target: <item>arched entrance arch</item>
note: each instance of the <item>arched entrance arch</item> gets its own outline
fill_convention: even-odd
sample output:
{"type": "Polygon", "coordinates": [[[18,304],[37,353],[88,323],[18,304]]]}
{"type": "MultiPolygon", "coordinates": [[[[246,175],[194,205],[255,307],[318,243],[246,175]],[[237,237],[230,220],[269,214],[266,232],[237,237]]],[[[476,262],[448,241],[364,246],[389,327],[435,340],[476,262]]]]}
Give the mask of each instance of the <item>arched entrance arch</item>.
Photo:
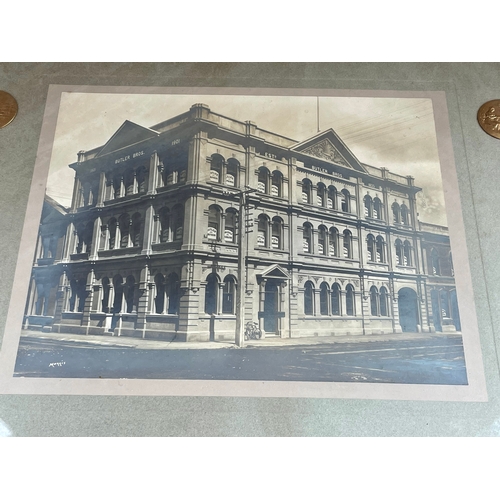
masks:
{"type": "Polygon", "coordinates": [[[418,326],[420,322],[419,320],[418,303],[417,294],[413,289],[406,287],[399,290],[398,297],[399,322],[403,332],[418,332],[419,330],[418,326]]]}

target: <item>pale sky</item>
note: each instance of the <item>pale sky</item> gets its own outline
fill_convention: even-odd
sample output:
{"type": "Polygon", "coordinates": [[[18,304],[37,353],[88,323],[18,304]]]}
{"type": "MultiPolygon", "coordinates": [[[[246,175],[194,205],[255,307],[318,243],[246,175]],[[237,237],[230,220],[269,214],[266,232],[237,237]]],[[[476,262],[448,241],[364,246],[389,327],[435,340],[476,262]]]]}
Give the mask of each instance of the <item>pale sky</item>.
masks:
{"type": "MultiPolygon", "coordinates": [[[[242,121],[252,120],[260,128],[283,135],[300,142],[317,134],[317,97],[281,96],[135,94],[120,94],[63,92],[61,100],[46,192],[64,206],[70,206],[75,172],[67,166],[76,161],[78,151],[92,149],[105,143],[126,120],[149,127],[187,111],[195,103],[205,103],[215,112],[242,121]]],[[[379,167],[385,167],[396,174],[415,176],[415,184],[424,189],[418,196],[419,219],[426,222],[447,225],[431,99],[417,98],[319,97],[319,118],[321,131],[332,127],[360,162],[379,167]]]]}

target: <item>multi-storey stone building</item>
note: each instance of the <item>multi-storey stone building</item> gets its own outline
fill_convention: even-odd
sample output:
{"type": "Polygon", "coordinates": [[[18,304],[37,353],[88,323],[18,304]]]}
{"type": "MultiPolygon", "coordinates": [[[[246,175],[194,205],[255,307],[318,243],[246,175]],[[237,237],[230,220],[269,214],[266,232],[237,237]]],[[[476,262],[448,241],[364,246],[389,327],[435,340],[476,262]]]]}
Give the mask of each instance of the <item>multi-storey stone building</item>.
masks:
{"type": "Polygon", "coordinates": [[[71,209],[65,209],[48,198],[43,213],[25,320],[26,327],[87,334],[135,335],[150,338],[201,340],[235,339],[237,287],[244,287],[244,322],[257,320],[266,336],[292,337],[445,331],[460,329],[447,228],[418,222],[414,179],[361,163],[331,128],[301,142],[258,128],[255,123],[235,120],[212,112],[206,105],[196,104],[187,112],[147,129],[127,120],[104,146],[78,153],[78,161],[71,165],[75,178],[71,209]],[[246,229],[244,282],[238,283],[238,233],[246,229]],[[239,215],[240,192],[248,192],[245,218],[239,215]]]}

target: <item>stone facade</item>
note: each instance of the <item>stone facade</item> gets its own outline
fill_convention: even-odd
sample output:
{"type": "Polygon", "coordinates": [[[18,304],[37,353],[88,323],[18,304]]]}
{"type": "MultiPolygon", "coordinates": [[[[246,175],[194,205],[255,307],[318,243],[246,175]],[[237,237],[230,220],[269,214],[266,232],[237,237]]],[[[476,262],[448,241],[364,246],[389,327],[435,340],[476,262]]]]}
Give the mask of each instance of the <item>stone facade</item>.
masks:
{"type": "Polygon", "coordinates": [[[147,129],[127,120],[104,146],[78,153],[78,161],[70,166],[75,172],[72,206],[66,210],[48,197],[44,208],[24,327],[85,334],[129,335],[187,341],[234,340],[236,323],[236,289],[244,286],[244,321],[258,321],[266,336],[295,337],[338,335],[362,335],[418,331],[453,331],[460,328],[447,228],[422,223],[417,219],[416,194],[421,190],[412,179],[359,162],[332,129],[300,142],[258,128],[254,123],[237,121],[211,111],[205,104],[195,104],[188,112],[147,129]],[[246,229],[243,283],[238,282],[238,231],[246,229]],[[244,213],[240,222],[240,192],[246,193],[244,213]]]}

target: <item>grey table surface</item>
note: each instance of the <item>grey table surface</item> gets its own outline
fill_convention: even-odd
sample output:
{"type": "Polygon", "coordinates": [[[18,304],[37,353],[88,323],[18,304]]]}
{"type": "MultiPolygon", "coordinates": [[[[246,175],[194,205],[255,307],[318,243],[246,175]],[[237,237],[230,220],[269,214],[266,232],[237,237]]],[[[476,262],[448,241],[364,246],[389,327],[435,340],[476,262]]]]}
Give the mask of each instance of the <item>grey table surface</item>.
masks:
{"type": "Polygon", "coordinates": [[[0,131],[0,201],[2,213],[0,220],[1,287],[0,292],[0,336],[3,333],[44,110],[48,84],[258,87],[383,89],[404,90],[446,90],[474,290],[489,400],[485,403],[328,399],[178,397],[0,395],[0,418],[15,436],[302,436],[494,436],[500,434],[500,412],[498,354],[496,346],[499,334],[500,270],[497,257],[500,240],[495,214],[500,213],[500,200],[496,188],[500,183],[500,141],[487,136],[477,125],[476,112],[483,102],[500,97],[500,63],[271,63],[248,64],[226,63],[214,64],[206,63],[0,63],[0,88],[15,95],[20,105],[19,115],[11,125],[0,131]]]}

